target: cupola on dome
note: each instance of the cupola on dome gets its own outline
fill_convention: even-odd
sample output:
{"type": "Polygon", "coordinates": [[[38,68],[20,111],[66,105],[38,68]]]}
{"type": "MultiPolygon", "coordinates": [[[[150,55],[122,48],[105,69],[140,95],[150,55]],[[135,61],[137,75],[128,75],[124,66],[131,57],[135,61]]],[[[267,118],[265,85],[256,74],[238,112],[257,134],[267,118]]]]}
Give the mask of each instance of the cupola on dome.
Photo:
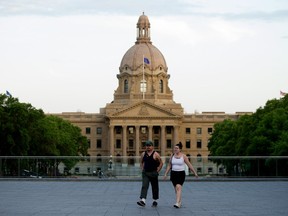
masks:
{"type": "Polygon", "coordinates": [[[163,72],[167,72],[167,67],[165,59],[163,55],[158,48],[153,45],[150,39],[150,23],[148,17],[143,13],[139,18],[137,24],[137,40],[133,46],[125,53],[122,59],[120,66],[120,73],[125,71],[131,73],[139,68],[143,67],[143,59],[146,58],[149,60],[149,64],[146,64],[146,67],[152,71],[159,69],[163,72]]]}

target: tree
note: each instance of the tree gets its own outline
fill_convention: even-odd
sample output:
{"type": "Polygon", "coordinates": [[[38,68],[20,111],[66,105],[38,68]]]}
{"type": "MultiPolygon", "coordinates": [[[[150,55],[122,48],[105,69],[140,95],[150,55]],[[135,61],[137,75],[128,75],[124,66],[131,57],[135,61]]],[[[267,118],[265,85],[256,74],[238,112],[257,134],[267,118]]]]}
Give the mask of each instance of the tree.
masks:
{"type": "MultiPolygon", "coordinates": [[[[214,125],[214,131],[208,145],[208,147],[211,156],[288,156],[288,94],[286,96],[278,100],[277,99],[269,100],[263,108],[261,107],[256,110],[256,112],[251,115],[247,115],[241,116],[237,121],[227,120],[214,125]]],[[[247,173],[255,174],[256,170],[268,170],[262,173],[264,175],[270,175],[269,167],[276,165],[270,161],[272,160],[262,160],[260,163],[256,161],[231,161],[227,162],[226,167],[231,170],[228,171],[232,173],[236,166],[241,166],[241,170],[247,173]]],[[[287,162],[281,161],[281,165],[288,166],[287,162]]],[[[287,171],[283,172],[287,175],[287,171]]]]}
{"type": "MultiPolygon", "coordinates": [[[[87,138],[81,135],[81,131],[79,127],[73,125],[69,122],[58,117],[50,115],[45,115],[41,109],[35,109],[30,103],[22,103],[16,98],[2,94],[0,94],[0,156],[70,156],[87,155],[88,146],[88,142],[87,138]]],[[[17,161],[11,161],[4,160],[3,166],[8,173],[10,174],[17,169],[17,161]]],[[[56,166],[54,162],[48,161],[42,163],[44,171],[48,166],[56,166]]],[[[78,161],[76,160],[62,160],[70,167],[78,161]]],[[[59,159],[58,163],[62,161],[59,159]]]]}
{"type": "Polygon", "coordinates": [[[0,155],[16,155],[20,156],[27,155],[29,148],[30,141],[31,135],[30,137],[29,131],[30,127],[34,124],[36,120],[45,116],[42,110],[37,110],[29,104],[19,102],[18,99],[1,94],[0,97],[0,139],[1,143],[0,150],[0,155]]]}

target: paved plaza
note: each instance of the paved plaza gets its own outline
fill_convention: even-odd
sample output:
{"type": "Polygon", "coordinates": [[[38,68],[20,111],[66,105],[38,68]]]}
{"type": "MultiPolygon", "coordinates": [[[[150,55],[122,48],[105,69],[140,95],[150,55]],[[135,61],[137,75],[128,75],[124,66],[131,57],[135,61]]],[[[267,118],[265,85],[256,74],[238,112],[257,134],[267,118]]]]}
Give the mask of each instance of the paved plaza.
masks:
{"type": "Polygon", "coordinates": [[[173,205],[175,201],[175,195],[170,181],[160,181],[160,197],[157,208],[150,207],[152,203],[150,187],[146,207],[141,207],[136,204],[138,200],[141,186],[141,181],[131,181],[127,180],[115,181],[101,181],[65,180],[51,181],[43,179],[33,181],[29,180],[0,180],[0,216],[29,216],[33,215],[42,216],[88,216],[92,215],[97,216],[135,216],[139,215],[154,216],[167,216],[171,215],[188,216],[194,215],[201,216],[286,216],[288,213],[288,181],[208,181],[194,180],[185,182],[183,192],[183,206],[179,209],[175,209],[173,205]]]}

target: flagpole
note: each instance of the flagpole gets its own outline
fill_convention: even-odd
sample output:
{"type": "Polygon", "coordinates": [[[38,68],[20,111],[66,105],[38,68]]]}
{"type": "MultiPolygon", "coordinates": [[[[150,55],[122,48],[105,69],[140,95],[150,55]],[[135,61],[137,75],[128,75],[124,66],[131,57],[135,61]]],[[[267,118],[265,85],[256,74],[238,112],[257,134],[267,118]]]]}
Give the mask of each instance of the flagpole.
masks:
{"type": "Polygon", "coordinates": [[[145,98],[145,91],[144,88],[145,88],[144,84],[145,86],[144,81],[144,62],[145,64],[144,59],[144,54],[143,56],[143,60],[142,58],[143,64],[143,71],[142,76],[143,74],[142,83],[143,81],[142,86],[142,90],[143,96],[142,97],[144,101],[145,98]]]}

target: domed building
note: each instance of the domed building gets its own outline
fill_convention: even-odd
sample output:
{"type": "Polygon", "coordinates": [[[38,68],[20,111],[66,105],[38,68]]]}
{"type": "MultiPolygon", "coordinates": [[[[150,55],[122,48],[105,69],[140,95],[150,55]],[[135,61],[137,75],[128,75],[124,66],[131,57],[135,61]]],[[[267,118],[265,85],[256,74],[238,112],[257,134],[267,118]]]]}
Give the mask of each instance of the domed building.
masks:
{"type": "Polygon", "coordinates": [[[183,115],[183,108],[178,104],[173,101],[173,94],[169,87],[169,79],[168,68],[164,56],[152,43],[150,37],[150,23],[148,17],[144,14],[139,17],[137,25],[137,40],[133,46],[124,54],[119,69],[120,73],[117,76],[119,85],[114,94],[114,100],[103,109],[103,113],[106,117],[106,121],[109,122],[109,140],[114,140],[110,145],[110,155],[123,155],[121,156],[132,155],[139,156],[142,151],[142,147],[146,140],[153,140],[157,149],[164,155],[171,151],[166,148],[168,139],[169,147],[174,143],[179,142],[179,129],[183,115]]]}
{"type": "Polygon", "coordinates": [[[151,102],[159,105],[168,104],[173,104],[173,96],[168,84],[169,75],[167,74],[168,70],[164,56],[152,43],[150,39],[150,23],[147,16],[143,14],[139,19],[137,25],[137,40],[134,45],[123,56],[119,69],[120,73],[117,77],[119,81],[119,86],[114,95],[114,101],[117,102],[129,104],[145,99],[145,101],[151,102]]]}
{"type": "MultiPolygon", "coordinates": [[[[151,41],[150,28],[151,26],[148,17],[143,13],[139,18],[137,24],[137,39],[134,45],[128,49],[122,58],[119,68],[119,74],[117,74],[118,86],[114,93],[114,100],[105,107],[100,109],[100,113],[88,114],[80,112],[56,114],[56,115],[68,120],[82,129],[83,135],[87,136],[90,142],[89,155],[94,156],[109,156],[113,157],[128,156],[137,158],[144,150],[144,143],[148,140],[153,140],[155,149],[163,156],[171,156],[173,145],[179,142],[183,143],[183,152],[189,156],[196,156],[201,161],[202,156],[208,156],[209,152],[207,146],[209,138],[213,131],[213,125],[226,119],[238,119],[240,115],[247,114],[247,113],[226,114],[225,112],[206,112],[190,114],[184,114],[181,104],[177,103],[173,100],[173,93],[169,86],[170,75],[168,73],[168,67],[164,56],[158,48],[153,45],[151,41]]],[[[198,172],[215,173],[220,171],[211,166],[203,167],[202,162],[201,165],[194,164],[198,172]]]]}

